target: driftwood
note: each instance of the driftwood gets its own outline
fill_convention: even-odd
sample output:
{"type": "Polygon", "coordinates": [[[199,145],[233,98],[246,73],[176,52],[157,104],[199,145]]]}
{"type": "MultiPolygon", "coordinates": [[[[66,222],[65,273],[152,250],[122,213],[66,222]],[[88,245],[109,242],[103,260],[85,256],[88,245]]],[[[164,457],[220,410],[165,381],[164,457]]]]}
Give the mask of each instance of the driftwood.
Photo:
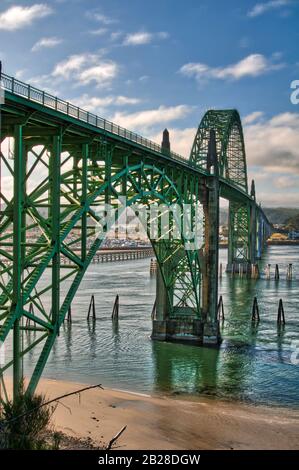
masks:
{"type": "Polygon", "coordinates": [[[42,407],[50,405],[52,403],[59,403],[59,400],[70,396],[79,394],[79,398],[82,392],[92,389],[98,388],[103,389],[102,385],[100,384],[96,384],[98,385],[89,386],[60,396],[50,400],[44,403],[37,407],[31,409],[24,413],[13,418],[6,422],[9,423],[15,421],[33,413],[42,407]]]}
{"type": "MultiPolygon", "coordinates": [[[[47,406],[53,403],[61,404],[70,410],[67,406],[61,403],[60,400],[67,397],[75,395],[79,395],[79,399],[81,393],[89,390],[97,388],[104,389],[101,384],[96,384],[98,385],[89,386],[57,397],[46,402],[37,407],[31,409],[26,412],[15,417],[5,423],[10,423],[29,415],[33,413],[42,407],[47,406]]],[[[128,425],[125,425],[109,442],[105,449],[106,450],[111,450],[113,446],[126,429],[128,425]]]]}
{"type": "Polygon", "coordinates": [[[127,426],[127,425],[123,427],[109,442],[106,448],[104,449],[107,450],[111,450],[112,447],[118,439],[123,433],[126,430],[127,426]]]}

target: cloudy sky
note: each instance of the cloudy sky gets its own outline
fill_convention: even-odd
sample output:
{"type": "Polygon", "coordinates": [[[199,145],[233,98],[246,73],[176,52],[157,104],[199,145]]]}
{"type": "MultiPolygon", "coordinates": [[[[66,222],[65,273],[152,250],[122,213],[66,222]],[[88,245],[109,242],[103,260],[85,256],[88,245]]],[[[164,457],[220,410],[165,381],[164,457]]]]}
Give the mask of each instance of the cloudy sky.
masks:
{"type": "Polygon", "coordinates": [[[1,0],[0,5],[0,56],[6,73],[52,93],[160,142],[162,129],[167,126],[170,131],[173,150],[188,157],[197,126],[207,108],[238,108],[242,118],[245,132],[249,177],[255,178],[259,200],[266,206],[299,206],[299,104],[291,104],[291,82],[299,79],[299,2],[295,0],[246,1],[224,0],[50,0],[33,1],[1,0]]]}

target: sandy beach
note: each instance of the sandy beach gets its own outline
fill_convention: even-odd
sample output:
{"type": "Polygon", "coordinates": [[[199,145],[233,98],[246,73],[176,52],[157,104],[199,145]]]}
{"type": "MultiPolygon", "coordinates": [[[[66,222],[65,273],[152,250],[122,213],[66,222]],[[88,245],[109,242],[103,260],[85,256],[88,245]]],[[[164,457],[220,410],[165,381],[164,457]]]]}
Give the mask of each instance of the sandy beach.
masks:
{"type": "MultiPolygon", "coordinates": [[[[129,449],[201,449],[299,449],[299,411],[279,408],[257,407],[244,404],[205,399],[187,399],[143,395],[130,392],[107,389],[92,389],[81,394],[80,399],[77,395],[62,399],[53,416],[53,423],[56,429],[74,438],[91,438],[97,445],[102,446],[110,440],[124,425],[128,427],[118,441],[118,445],[122,450],[129,449]]],[[[50,399],[82,388],[83,384],[42,379],[37,390],[43,393],[50,399]]]]}

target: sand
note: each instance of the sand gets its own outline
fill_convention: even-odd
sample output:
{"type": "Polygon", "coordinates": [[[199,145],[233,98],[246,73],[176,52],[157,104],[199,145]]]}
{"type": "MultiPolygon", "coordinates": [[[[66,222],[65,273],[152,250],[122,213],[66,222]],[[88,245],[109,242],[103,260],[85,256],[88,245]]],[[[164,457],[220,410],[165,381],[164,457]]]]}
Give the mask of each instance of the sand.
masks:
{"type": "MultiPolygon", "coordinates": [[[[205,399],[185,399],[162,396],[151,396],[110,389],[95,389],[83,392],[79,401],[78,395],[62,399],[53,416],[53,422],[57,430],[76,438],[90,438],[100,446],[109,441],[124,425],[128,426],[118,442],[119,449],[129,449],[180,449],[184,450],[205,449],[299,449],[299,410],[252,406],[240,403],[205,399]]],[[[37,389],[51,398],[82,388],[84,385],[77,383],[42,379],[37,389]]]]}

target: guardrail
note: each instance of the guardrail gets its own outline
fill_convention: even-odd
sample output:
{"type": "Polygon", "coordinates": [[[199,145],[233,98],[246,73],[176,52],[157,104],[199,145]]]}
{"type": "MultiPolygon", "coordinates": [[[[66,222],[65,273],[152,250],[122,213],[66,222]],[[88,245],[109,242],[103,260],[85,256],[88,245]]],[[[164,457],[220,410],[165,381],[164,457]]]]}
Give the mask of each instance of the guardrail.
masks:
{"type": "MultiPolygon", "coordinates": [[[[5,90],[14,94],[25,98],[31,101],[41,104],[46,107],[53,109],[74,118],[111,133],[138,144],[144,147],[163,154],[161,146],[156,143],[103,118],[82,109],[66,101],[62,100],[21,81],[2,73],[1,76],[2,85],[5,90]]],[[[180,155],[174,152],[170,152],[170,156],[175,159],[186,163],[187,159],[180,155]]]]}

